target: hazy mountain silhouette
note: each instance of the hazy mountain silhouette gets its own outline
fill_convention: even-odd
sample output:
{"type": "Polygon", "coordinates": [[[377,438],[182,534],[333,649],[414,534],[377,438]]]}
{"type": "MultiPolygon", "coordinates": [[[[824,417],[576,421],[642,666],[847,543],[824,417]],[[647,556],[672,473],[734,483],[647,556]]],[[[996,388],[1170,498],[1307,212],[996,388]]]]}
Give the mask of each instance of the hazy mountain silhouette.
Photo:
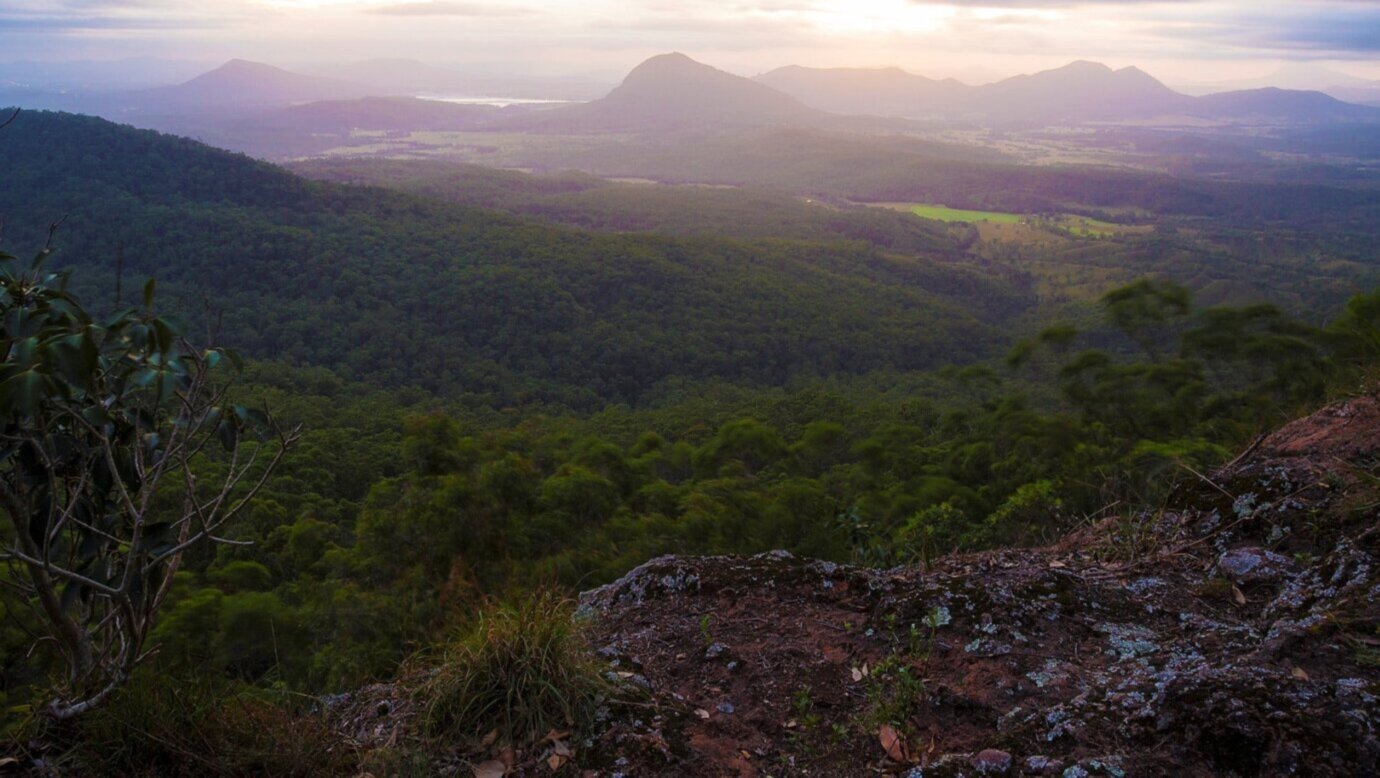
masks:
{"type": "Polygon", "coordinates": [[[1270,88],[1307,91],[1321,91],[1343,100],[1349,99],[1342,93],[1349,89],[1365,88],[1373,82],[1311,62],[1293,62],[1284,64],[1269,74],[1261,77],[1211,82],[1184,83],[1175,85],[1176,90],[1195,96],[1270,88]]]}
{"type": "Polygon", "coordinates": [[[1346,103],[1322,92],[1272,88],[1227,92],[1195,98],[1189,108],[1190,115],[1208,118],[1287,120],[1302,123],[1315,123],[1335,121],[1380,120],[1380,112],[1373,107],[1346,103]]]}
{"type": "Polygon", "coordinates": [[[568,132],[636,132],[694,130],[733,127],[770,126],[803,126],[829,121],[825,113],[805,106],[795,99],[770,87],[697,62],[681,53],[654,56],[631,71],[622,83],[605,97],[588,103],[540,112],[525,123],[533,129],[568,132]]]}
{"type": "Polygon", "coordinates": [[[966,86],[954,80],[936,81],[895,69],[880,70],[784,68],[757,77],[758,82],[772,86],[809,106],[836,113],[870,113],[887,116],[932,117],[962,117],[1007,122],[1109,121],[1178,116],[1214,120],[1251,120],[1304,123],[1380,118],[1371,108],[1343,103],[1320,93],[1277,89],[1253,90],[1196,97],[1180,94],[1135,66],[1115,70],[1099,63],[1079,61],[1060,68],[1014,77],[981,86],[966,86]]]}
{"type": "Polygon", "coordinates": [[[552,78],[474,73],[403,58],[391,58],[325,65],[308,70],[311,74],[343,80],[368,86],[380,94],[401,95],[486,96],[528,99],[587,100],[604,94],[609,86],[580,78],[552,78]]]}
{"type": "Polygon", "coordinates": [[[922,116],[937,112],[949,112],[971,88],[954,79],[936,80],[913,74],[898,68],[872,69],[839,68],[827,69],[787,66],[758,76],[755,80],[793,97],[809,106],[838,113],[897,117],[922,116]]]}
{"type": "Polygon", "coordinates": [[[364,97],[372,92],[369,87],[343,80],[304,75],[265,64],[236,59],[181,84],[130,93],[129,97],[136,107],[145,112],[190,113],[231,113],[270,108],[315,101],[364,97]]]}
{"type": "Polygon", "coordinates": [[[1100,63],[1077,61],[1061,68],[1012,77],[995,83],[974,88],[966,97],[965,107],[973,112],[1009,119],[1056,120],[1112,119],[1173,112],[1188,99],[1136,67],[1114,70],[1100,63]]]}
{"type": "Polygon", "coordinates": [[[360,99],[321,101],[281,108],[245,120],[250,123],[269,129],[287,129],[311,133],[344,133],[355,129],[373,131],[457,131],[473,128],[502,115],[504,109],[486,105],[465,105],[407,97],[369,97],[360,99]]]}

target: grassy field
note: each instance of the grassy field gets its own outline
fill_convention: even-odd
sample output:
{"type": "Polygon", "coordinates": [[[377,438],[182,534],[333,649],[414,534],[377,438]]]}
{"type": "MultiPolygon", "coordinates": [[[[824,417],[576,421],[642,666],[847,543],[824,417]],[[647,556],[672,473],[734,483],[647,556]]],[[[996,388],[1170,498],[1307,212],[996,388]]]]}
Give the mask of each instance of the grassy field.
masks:
{"type": "Polygon", "coordinates": [[[905,203],[881,203],[877,206],[908,212],[922,218],[954,223],[967,223],[982,226],[984,230],[984,238],[1010,239],[1014,237],[1026,239],[1019,242],[1028,242],[1030,230],[1019,230],[1016,226],[1027,225],[1044,232],[1064,230],[1077,237],[1104,238],[1133,233],[1142,233],[1150,231],[1148,227],[1118,224],[1085,217],[1067,214],[1050,217],[1039,217],[1023,214],[949,208],[941,205],[905,203]],[[1008,229],[1016,229],[1016,234],[1008,234],[997,227],[1011,225],[1008,229]],[[997,234],[987,235],[987,230],[996,230],[997,234]]]}
{"type": "Polygon", "coordinates": [[[1127,232],[1126,226],[1080,216],[1061,216],[1055,223],[1060,227],[1068,230],[1076,235],[1090,237],[1107,237],[1127,232]]]}
{"type": "Polygon", "coordinates": [[[921,204],[910,206],[910,212],[920,217],[939,221],[972,223],[981,222],[989,222],[1013,224],[1019,223],[1025,219],[1024,215],[1007,213],[969,210],[954,209],[938,205],[921,204]]]}

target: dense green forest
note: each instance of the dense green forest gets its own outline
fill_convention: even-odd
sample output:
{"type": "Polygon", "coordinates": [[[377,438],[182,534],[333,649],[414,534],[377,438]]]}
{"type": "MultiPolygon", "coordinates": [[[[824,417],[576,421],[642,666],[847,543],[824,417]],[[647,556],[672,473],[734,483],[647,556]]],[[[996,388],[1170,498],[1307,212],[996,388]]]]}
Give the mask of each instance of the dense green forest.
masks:
{"type": "Polygon", "coordinates": [[[1115,217],[1117,211],[1129,209],[1165,215],[1229,219],[1238,224],[1323,228],[1333,233],[1374,231],[1373,210],[1380,202],[1380,192],[1368,184],[1354,187],[1313,183],[1267,183],[1185,177],[1114,167],[1067,165],[1021,165],[1004,158],[980,159],[948,153],[932,144],[900,138],[859,136],[800,129],[765,129],[686,138],[672,137],[661,143],[601,147],[586,151],[534,152],[528,162],[556,169],[572,167],[610,176],[638,176],[664,181],[754,186],[779,191],[875,202],[896,201],[939,202],[955,207],[1024,212],[1060,211],[1072,208],[1115,217]]]}
{"type": "MultiPolygon", "coordinates": [[[[1018,346],[1000,370],[962,370],[938,381],[942,400],[898,399],[881,391],[822,386],[798,391],[724,389],[654,409],[612,408],[585,418],[476,412],[342,381],[324,370],[254,364],[239,386],[236,397],[306,424],[306,436],[233,534],[253,546],[227,546],[197,558],[180,576],[156,635],[166,667],[216,671],[232,678],[318,692],[340,690],[393,673],[400,662],[475,607],[482,597],[549,585],[578,590],[605,582],[662,553],[749,553],[778,548],[829,559],[881,565],[923,561],[954,550],[1046,541],[1117,504],[1155,504],[1173,482],[1209,467],[1256,434],[1325,397],[1330,387],[1358,385],[1380,357],[1380,297],[1358,298],[1325,329],[1315,329],[1267,307],[1194,310],[1182,288],[1142,283],[1109,296],[1101,306],[1106,320],[1141,351],[1131,359],[1082,348],[1077,330],[1055,327],[1018,346]],[[1054,386],[1064,400],[1052,410],[1022,387],[1039,381],[1054,386]]],[[[6,655],[18,659],[26,635],[8,631],[6,655]]],[[[21,661],[9,668],[11,684],[30,680],[21,661]]]]}
{"type": "Polygon", "coordinates": [[[343,375],[391,386],[414,385],[446,395],[473,394],[496,406],[541,400],[585,409],[644,398],[661,382],[676,378],[721,378],[772,386],[798,377],[931,367],[988,353],[1002,339],[997,329],[1022,311],[1021,299],[1008,283],[924,256],[891,256],[860,240],[737,240],[600,234],[563,228],[376,190],[312,183],[268,165],[187,141],[75,116],[34,113],[10,128],[0,153],[7,177],[0,201],[13,245],[40,245],[47,224],[64,218],[58,261],[83,266],[79,289],[89,297],[113,300],[118,265],[129,278],[158,277],[165,298],[185,316],[204,319],[203,297],[217,313],[223,337],[254,356],[332,368],[343,375]]]}
{"type": "MultiPolygon", "coordinates": [[[[1223,304],[1278,303],[1298,312],[1331,310],[1357,290],[1380,284],[1380,269],[1372,254],[1374,222],[1366,221],[1361,232],[1349,232],[1329,222],[1322,229],[1307,226],[1312,217],[1264,227],[1226,217],[1120,208],[1110,215],[1071,201],[1053,209],[1057,212],[1087,212],[1136,226],[1123,233],[1091,240],[1041,229],[1023,230],[1007,238],[987,239],[973,226],[929,221],[901,211],[862,205],[828,194],[821,200],[765,189],[616,183],[579,173],[536,175],[435,160],[328,158],[296,163],[293,169],[309,177],[344,183],[376,185],[444,200],[591,229],[681,235],[865,240],[886,253],[924,256],[976,268],[1046,305],[1087,301],[1110,287],[1148,274],[1173,279],[1193,289],[1203,301],[1223,304]]],[[[1038,220],[1049,202],[1009,201],[1016,212],[1038,220]]],[[[954,200],[956,188],[913,192],[916,197],[954,200]]],[[[826,189],[832,177],[807,175],[799,185],[826,189]]],[[[1106,171],[1080,171],[1076,180],[1091,187],[1106,171]]],[[[985,170],[970,186],[995,186],[985,170]]],[[[865,170],[881,167],[880,159],[869,159],[865,170]]],[[[1007,193],[1002,187],[982,191],[1007,193]]]]}
{"type": "MultiPolygon", "coordinates": [[[[1102,207],[1127,183],[1155,230],[1104,240],[1062,235],[1054,246],[1006,243],[890,211],[830,209],[778,192],[617,186],[573,174],[546,178],[451,167],[425,175],[403,162],[313,164],[312,174],[406,190],[313,181],[189,141],[76,116],[32,113],[0,135],[6,250],[17,253],[42,245],[56,220],[54,265],[75,270],[71,287],[93,312],[132,303],[147,276],[157,277],[157,305],[249,357],[231,398],[303,427],[303,436],[220,546],[199,548],[176,575],[154,634],[156,671],[308,694],[334,693],[395,674],[406,659],[473,615],[484,599],[551,587],[566,593],[605,583],[660,553],[751,553],[779,548],[828,559],[878,565],[926,562],[947,551],[1042,541],[1128,506],[1158,506],[1176,480],[1191,479],[1274,425],[1331,396],[1373,382],[1380,359],[1380,292],[1374,291],[1373,194],[1329,189],[1269,239],[1258,226],[1293,189],[1268,190],[1253,200],[1227,186],[1183,185],[1096,170],[1030,174],[1033,209],[1065,197],[1102,207]],[[1337,214],[1335,232],[1314,230],[1325,212],[1337,214]]],[[[20,708],[34,700],[54,657],[28,653],[30,626],[15,619],[0,626],[0,696],[20,708]]],[[[997,192],[988,179],[939,179],[931,185],[992,193],[983,206],[1024,198],[1022,185],[997,192]]],[[[229,455],[208,449],[195,464],[205,475],[224,473],[229,455]]]]}
{"type": "Polygon", "coordinates": [[[893,252],[952,258],[961,253],[961,237],[939,224],[891,211],[855,206],[846,209],[785,194],[728,187],[672,187],[647,184],[619,184],[580,173],[538,176],[459,163],[411,160],[323,158],[293,164],[292,170],[308,177],[344,183],[376,185],[478,207],[504,211],[598,231],[649,232],[682,236],[716,236],[746,239],[789,238],[804,240],[860,240],[893,252]]]}

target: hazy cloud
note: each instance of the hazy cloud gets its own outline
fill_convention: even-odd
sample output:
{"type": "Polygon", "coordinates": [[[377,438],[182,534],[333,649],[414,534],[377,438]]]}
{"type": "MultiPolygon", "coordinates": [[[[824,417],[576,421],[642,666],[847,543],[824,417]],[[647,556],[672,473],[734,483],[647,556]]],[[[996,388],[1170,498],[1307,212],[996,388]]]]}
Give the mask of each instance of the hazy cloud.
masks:
{"type": "Polygon", "coordinates": [[[1277,54],[1286,58],[1302,56],[1325,56],[1371,58],[1380,52],[1380,6],[1358,0],[1312,3],[1305,8],[1282,6],[1275,8],[1257,6],[1240,14],[1227,15],[1220,13],[1205,17],[1181,15],[1172,23],[1154,27],[1153,32],[1162,38],[1194,41],[1198,43],[1277,54]]]}
{"type": "Polygon", "coordinates": [[[990,71],[996,76],[1056,66],[1073,59],[1094,59],[1197,79],[1202,64],[1269,70],[1277,60],[1346,59],[1380,76],[1380,3],[1375,0],[1315,0],[1271,3],[1260,0],[0,0],[0,59],[147,56],[203,59],[241,57],[287,63],[403,56],[433,61],[613,75],[624,72],[643,57],[670,50],[687,50],[714,64],[747,74],[790,63],[865,67],[895,65],[934,76],[990,71]]]}
{"type": "Polygon", "coordinates": [[[411,17],[432,16],[483,17],[517,16],[531,13],[531,9],[527,8],[464,2],[450,2],[446,0],[430,0],[425,2],[409,2],[374,7],[367,10],[370,14],[411,17]]]}
{"type": "Polygon", "coordinates": [[[1038,9],[1067,8],[1085,6],[1138,6],[1203,3],[1203,0],[973,0],[969,3],[962,0],[907,0],[913,5],[937,5],[968,8],[1038,9]]]}
{"type": "Polygon", "coordinates": [[[233,22],[236,16],[215,10],[215,4],[190,4],[161,0],[6,0],[0,7],[0,33],[23,33],[28,35],[105,30],[128,30],[169,31],[183,29],[224,27],[233,22]]]}

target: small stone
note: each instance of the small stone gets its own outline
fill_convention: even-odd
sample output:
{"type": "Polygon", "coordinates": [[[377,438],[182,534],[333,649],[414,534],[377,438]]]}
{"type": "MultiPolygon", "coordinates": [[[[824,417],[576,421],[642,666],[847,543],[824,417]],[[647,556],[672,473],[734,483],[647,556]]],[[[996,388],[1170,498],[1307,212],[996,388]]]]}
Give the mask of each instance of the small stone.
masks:
{"type": "Polygon", "coordinates": [[[996,749],[987,749],[978,753],[970,762],[979,775],[1006,775],[1010,772],[1013,762],[1013,757],[1007,752],[996,749]]]}
{"type": "Polygon", "coordinates": [[[705,659],[710,660],[716,659],[727,651],[727,647],[719,643],[715,642],[709,646],[705,654],[705,659]]]}
{"type": "Polygon", "coordinates": [[[733,714],[735,710],[734,706],[728,702],[718,704],[717,709],[720,713],[727,714],[733,714]]]}
{"type": "Polygon", "coordinates": [[[1295,566],[1292,560],[1282,555],[1256,547],[1245,547],[1230,550],[1221,555],[1216,566],[1219,571],[1238,585],[1275,582],[1294,570],[1295,566]]]}

